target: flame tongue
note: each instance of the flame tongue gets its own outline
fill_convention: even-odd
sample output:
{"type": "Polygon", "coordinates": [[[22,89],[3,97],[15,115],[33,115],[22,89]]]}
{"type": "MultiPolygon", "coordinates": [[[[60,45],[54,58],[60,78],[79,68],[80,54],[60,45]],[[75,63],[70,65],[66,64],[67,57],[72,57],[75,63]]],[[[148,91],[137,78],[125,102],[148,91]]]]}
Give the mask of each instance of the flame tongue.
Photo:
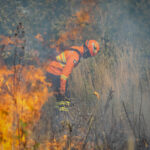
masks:
{"type": "Polygon", "coordinates": [[[14,68],[13,66],[10,70],[5,66],[1,68],[0,69],[0,142],[4,150],[5,149],[11,149],[13,145],[17,150],[17,146],[21,143],[24,143],[27,136],[27,131],[29,135],[29,133],[34,123],[39,119],[40,115],[40,110],[42,106],[47,100],[49,95],[48,92],[48,86],[49,86],[45,81],[45,77],[43,72],[40,68],[36,68],[33,66],[24,67],[19,65],[14,68]]]}

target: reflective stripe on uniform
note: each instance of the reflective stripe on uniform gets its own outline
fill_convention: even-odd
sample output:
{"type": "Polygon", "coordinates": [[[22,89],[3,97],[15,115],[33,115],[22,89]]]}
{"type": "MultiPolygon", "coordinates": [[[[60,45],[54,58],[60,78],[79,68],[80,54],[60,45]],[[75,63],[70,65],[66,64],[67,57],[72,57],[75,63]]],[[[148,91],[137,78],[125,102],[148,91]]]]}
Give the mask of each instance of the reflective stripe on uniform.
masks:
{"type": "Polygon", "coordinates": [[[59,54],[57,57],[56,55],[56,58],[60,63],[61,59],[60,55],[59,54]]]}
{"type": "Polygon", "coordinates": [[[61,75],[61,79],[67,80],[68,77],[64,75],[61,75]]]}
{"type": "Polygon", "coordinates": [[[62,59],[63,63],[66,63],[66,60],[64,52],[60,55],[62,55],[62,59]]]}
{"type": "Polygon", "coordinates": [[[56,60],[60,62],[61,63],[67,64],[66,63],[66,58],[64,53],[63,51],[60,55],[56,56],[56,60]]]}
{"type": "Polygon", "coordinates": [[[69,106],[70,104],[70,102],[68,101],[58,101],[60,102],[56,102],[58,106],[65,105],[65,106],[69,106]]]}
{"type": "Polygon", "coordinates": [[[63,67],[66,65],[60,62],[59,64],[63,67]]]}
{"type": "Polygon", "coordinates": [[[69,111],[69,109],[65,107],[61,107],[57,106],[55,107],[60,111],[65,111],[65,112],[69,111]]]}

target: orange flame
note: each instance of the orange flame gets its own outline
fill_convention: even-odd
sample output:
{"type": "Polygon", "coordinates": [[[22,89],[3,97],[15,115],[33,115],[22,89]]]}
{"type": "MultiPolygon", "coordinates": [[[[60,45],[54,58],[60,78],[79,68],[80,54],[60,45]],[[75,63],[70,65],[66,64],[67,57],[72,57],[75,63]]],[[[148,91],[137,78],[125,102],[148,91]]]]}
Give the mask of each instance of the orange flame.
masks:
{"type": "Polygon", "coordinates": [[[66,31],[60,33],[59,39],[56,41],[55,42],[55,46],[58,47],[61,45],[63,45],[67,47],[68,47],[70,43],[69,44],[69,40],[82,40],[82,35],[81,37],[82,31],[84,28],[86,24],[91,22],[91,18],[89,14],[88,10],[84,9],[81,9],[81,10],[77,12],[69,18],[66,24],[66,31]]]}
{"type": "Polygon", "coordinates": [[[0,41],[0,45],[4,45],[8,46],[10,44],[14,44],[14,43],[11,39],[11,38],[6,36],[0,35],[0,38],[3,40],[0,41]]]}
{"type": "Polygon", "coordinates": [[[70,143],[68,143],[69,137],[69,136],[65,134],[63,135],[56,140],[57,139],[55,139],[51,141],[46,141],[40,144],[42,145],[39,146],[39,150],[47,149],[49,150],[54,149],[59,150],[70,149],[74,148],[73,149],[81,150],[82,148],[83,142],[79,141],[81,140],[81,137],[76,136],[72,137],[72,141],[71,139],[70,143]]]}
{"type": "Polygon", "coordinates": [[[78,11],[75,15],[77,18],[76,22],[78,23],[76,24],[83,24],[91,22],[90,21],[90,14],[89,16],[88,11],[84,10],[80,11],[78,11]]]}
{"type": "Polygon", "coordinates": [[[38,41],[43,42],[44,40],[41,34],[37,34],[35,37],[38,41]]]}
{"type": "Polygon", "coordinates": [[[0,146],[4,149],[18,149],[20,145],[21,147],[26,141],[27,135],[29,136],[31,132],[32,127],[37,120],[39,119],[40,115],[40,110],[43,104],[47,101],[48,97],[52,95],[52,93],[48,93],[48,86],[52,86],[46,82],[45,83],[45,78],[44,74],[40,68],[36,68],[33,66],[24,67],[20,65],[10,68],[9,70],[6,66],[0,68],[0,146]]]}
{"type": "Polygon", "coordinates": [[[21,44],[25,43],[24,42],[24,41],[16,37],[9,37],[2,35],[0,35],[0,40],[1,38],[0,45],[4,45],[7,46],[11,44],[17,46],[17,47],[21,47],[21,44]]]}

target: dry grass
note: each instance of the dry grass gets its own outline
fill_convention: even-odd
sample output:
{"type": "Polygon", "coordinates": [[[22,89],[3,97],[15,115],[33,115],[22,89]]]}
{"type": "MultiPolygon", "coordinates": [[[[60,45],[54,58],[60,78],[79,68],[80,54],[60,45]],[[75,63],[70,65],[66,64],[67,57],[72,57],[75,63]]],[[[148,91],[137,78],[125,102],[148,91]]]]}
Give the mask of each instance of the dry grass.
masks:
{"type": "MultiPolygon", "coordinates": [[[[109,122],[108,119],[112,120],[115,119],[117,124],[119,123],[118,120],[122,121],[121,128],[116,127],[119,125],[114,126],[113,129],[118,128],[118,132],[123,132],[125,136],[122,140],[127,143],[129,149],[134,149],[134,142],[131,142],[130,137],[135,131],[133,139],[137,139],[140,141],[142,138],[142,136],[149,137],[150,133],[148,133],[148,126],[150,122],[148,115],[148,107],[150,104],[148,100],[149,98],[149,94],[148,90],[150,81],[149,83],[150,76],[148,66],[148,62],[143,59],[138,49],[135,49],[130,45],[127,44],[122,47],[115,46],[115,56],[106,57],[103,53],[99,58],[83,60],[79,67],[75,69],[72,76],[71,81],[70,91],[77,99],[81,113],[86,116],[90,112],[95,108],[96,101],[96,97],[93,97],[92,94],[94,91],[98,91],[100,95],[101,99],[101,103],[97,112],[99,118],[96,119],[99,119],[94,121],[98,123],[96,130],[101,134],[106,127],[107,131],[112,129],[112,122],[109,122]],[[113,95],[113,101],[110,102],[109,108],[107,113],[104,117],[108,117],[103,119],[103,123],[99,120],[101,120],[99,116],[103,114],[99,112],[103,111],[105,104],[106,106],[108,94],[110,89],[114,90],[113,95]],[[123,101],[127,110],[127,114],[129,118],[129,121],[126,117],[127,117],[122,106],[123,101]],[[131,128],[129,124],[130,119],[132,125],[135,129],[131,128]],[[146,125],[142,122],[142,115],[144,120],[146,125]],[[105,126],[108,121],[111,125],[105,126]],[[124,138],[129,136],[128,141],[124,138]],[[113,110],[115,115],[112,115],[112,108],[113,110]],[[143,76],[146,78],[144,82],[143,76]],[[145,71],[143,73],[143,67],[145,71]],[[81,104],[84,106],[79,105],[81,104]],[[142,129],[145,128],[145,130],[142,129]]],[[[136,142],[135,147],[140,149],[138,144],[141,142],[136,142]]],[[[110,135],[113,139],[115,133],[110,135]]],[[[108,140],[106,145],[111,141],[107,139],[108,140]]],[[[114,142],[111,146],[115,145],[114,142]]],[[[145,147],[144,143],[142,146],[145,147]]],[[[100,138],[100,134],[98,137],[100,138]]]]}

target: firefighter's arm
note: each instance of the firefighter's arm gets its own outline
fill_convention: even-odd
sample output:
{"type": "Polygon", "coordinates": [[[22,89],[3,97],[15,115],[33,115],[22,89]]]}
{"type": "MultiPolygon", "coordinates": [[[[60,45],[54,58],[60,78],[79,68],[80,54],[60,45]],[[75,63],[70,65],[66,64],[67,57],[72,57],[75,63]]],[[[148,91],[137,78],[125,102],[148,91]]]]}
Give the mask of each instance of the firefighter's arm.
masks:
{"type": "Polygon", "coordinates": [[[67,59],[67,64],[66,64],[60,77],[61,78],[60,83],[60,92],[61,94],[65,94],[66,87],[66,83],[68,78],[72,71],[72,70],[77,62],[79,61],[79,57],[78,56],[76,57],[71,57],[68,61],[67,59]]]}

